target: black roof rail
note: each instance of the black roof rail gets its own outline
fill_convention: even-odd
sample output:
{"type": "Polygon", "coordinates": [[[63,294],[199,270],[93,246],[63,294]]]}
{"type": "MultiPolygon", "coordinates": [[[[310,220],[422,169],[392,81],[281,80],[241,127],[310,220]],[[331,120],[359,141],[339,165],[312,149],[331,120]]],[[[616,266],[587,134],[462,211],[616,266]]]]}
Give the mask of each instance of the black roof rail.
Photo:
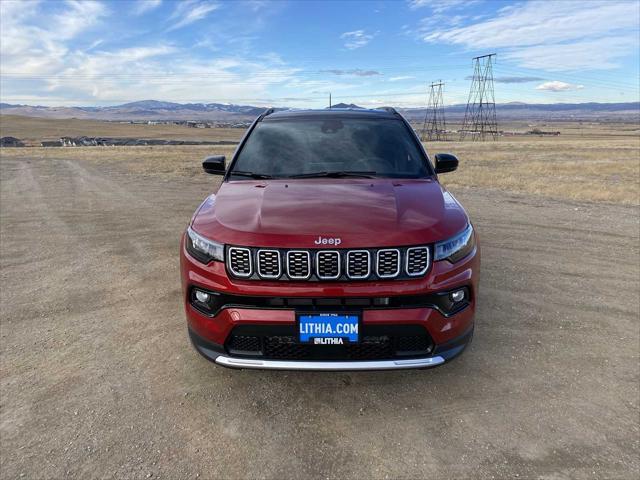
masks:
{"type": "Polygon", "coordinates": [[[379,110],[383,110],[389,113],[396,115],[398,115],[398,113],[395,108],[391,107],[379,107],[377,109],[379,110]]]}
{"type": "Polygon", "coordinates": [[[275,109],[272,107],[266,110],[259,116],[258,121],[260,121],[265,117],[273,113],[274,113],[275,109]]]}

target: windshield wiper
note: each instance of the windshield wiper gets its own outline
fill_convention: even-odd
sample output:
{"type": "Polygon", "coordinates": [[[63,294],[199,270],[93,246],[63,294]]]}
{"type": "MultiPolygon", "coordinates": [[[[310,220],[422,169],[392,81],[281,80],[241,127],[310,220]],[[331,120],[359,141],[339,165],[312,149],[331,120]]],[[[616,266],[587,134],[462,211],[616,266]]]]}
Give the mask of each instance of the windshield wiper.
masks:
{"type": "Polygon", "coordinates": [[[290,175],[289,178],[322,178],[320,177],[337,178],[351,177],[360,178],[372,178],[376,176],[376,171],[323,171],[319,172],[306,173],[302,174],[290,175]]]}
{"type": "Polygon", "coordinates": [[[270,175],[244,171],[232,171],[231,170],[230,175],[234,175],[248,177],[255,179],[270,179],[274,178],[274,177],[270,175]]]}

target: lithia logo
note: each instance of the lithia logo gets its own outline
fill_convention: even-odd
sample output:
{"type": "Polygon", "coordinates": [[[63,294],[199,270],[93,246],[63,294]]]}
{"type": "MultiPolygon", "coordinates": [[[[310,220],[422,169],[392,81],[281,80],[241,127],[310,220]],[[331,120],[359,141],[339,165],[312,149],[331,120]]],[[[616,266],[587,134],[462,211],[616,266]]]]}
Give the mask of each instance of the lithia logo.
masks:
{"type": "Polygon", "coordinates": [[[317,245],[333,245],[337,246],[341,244],[342,242],[341,238],[328,238],[319,236],[314,242],[317,245]]]}

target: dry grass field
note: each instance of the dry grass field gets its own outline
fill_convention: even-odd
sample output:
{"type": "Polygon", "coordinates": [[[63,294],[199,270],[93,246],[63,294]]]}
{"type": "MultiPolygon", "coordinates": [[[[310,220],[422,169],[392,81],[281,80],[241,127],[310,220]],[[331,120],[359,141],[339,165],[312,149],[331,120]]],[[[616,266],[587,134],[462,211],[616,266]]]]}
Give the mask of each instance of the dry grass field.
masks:
{"type": "Polygon", "coordinates": [[[496,142],[474,143],[465,142],[435,143],[427,146],[431,152],[450,151],[458,156],[461,162],[461,168],[453,174],[442,177],[446,186],[459,187],[478,186],[512,192],[530,193],[554,198],[591,201],[602,201],[637,205],[640,200],[640,141],[638,137],[621,136],[617,137],[583,138],[533,137],[510,140],[502,139],[496,142]]]}
{"type": "Polygon", "coordinates": [[[238,141],[244,132],[242,128],[218,128],[208,129],[190,128],[183,125],[157,125],[133,124],[92,120],[68,119],[63,120],[38,118],[9,115],[0,115],[0,137],[11,136],[21,139],[27,146],[39,146],[41,141],[48,140],[57,140],[62,136],[75,137],[83,136],[96,137],[122,137],[155,139],[214,141],[224,140],[231,141],[238,141]]]}
{"type": "MultiPolygon", "coordinates": [[[[429,153],[450,152],[457,155],[461,162],[458,172],[442,177],[443,184],[458,188],[479,187],[540,195],[552,198],[588,201],[600,201],[636,205],[640,204],[640,127],[635,124],[564,123],[536,124],[537,128],[562,132],[560,136],[523,136],[501,137],[497,141],[477,142],[465,141],[429,142],[425,144],[429,153]]],[[[151,147],[99,147],[3,149],[2,156],[30,156],[40,158],[54,158],[85,159],[96,164],[119,163],[132,173],[154,175],[201,175],[199,159],[209,154],[225,154],[228,158],[233,154],[234,146],[155,146],[151,147]]],[[[53,120],[3,116],[0,120],[1,134],[15,136],[22,139],[53,139],[65,135],[74,136],[78,135],[177,139],[226,140],[237,141],[243,133],[243,129],[196,129],[173,125],[134,125],[82,120],[53,120]]],[[[524,132],[533,128],[524,121],[501,126],[504,130],[524,132]]]]}

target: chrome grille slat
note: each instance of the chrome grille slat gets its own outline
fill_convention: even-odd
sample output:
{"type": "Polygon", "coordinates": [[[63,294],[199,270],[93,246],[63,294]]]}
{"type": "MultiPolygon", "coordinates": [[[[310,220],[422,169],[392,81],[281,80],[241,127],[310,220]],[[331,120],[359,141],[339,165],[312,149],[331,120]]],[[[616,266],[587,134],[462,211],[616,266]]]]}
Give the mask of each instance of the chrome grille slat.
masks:
{"type": "Polygon", "coordinates": [[[323,250],[316,253],[316,275],[323,280],[331,280],[339,278],[341,274],[341,259],[340,252],[336,251],[323,250]]]}
{"type": "Polygon", "coordinates": [[[428,247],[413,247],[407,249],[406,256],[406,263],[405,267],[407,275],[412,276],[419,276],[425,274],[429,267],[430,256],[428,247]]]}
{"type": "Polygon", "coordinates": [[[305,280],[310,278],[311,274],[311,256],[309,251],[301,250],[291,250],[286,253],[287,274],[290,279],[297,280],[305,280]]]}
{"type": "Polygon", "coordinates": [[[259,277],[267,279],[276,279],[280,277],[282,272],[281,271],[280,252],[276,250],[259,249],[257,253],[257,270],[259,277]]]}
{"type": "Polygon", "coordinates": [[[377,258],[376,262],[377,266],[377,275],[381,278],[392,278],[398,276],[401,270],[401,255],[399,249],[384,249],[377,252],[377,258]]]}
{"type": "Polygon", "coordinates": [[[347,276],[351,279],[366,279],[371,274],[371,259],[370,252],[366,250],[351,250],[347,252],[346,269],[347,276]]]}
{"type": "Polygon", "coordinates": [[[250,248],[230,247],[228,251],[228,266],[232,274],[238,277],[247,278],[253,274],[252,261],[252,254],[250,248]]]}

